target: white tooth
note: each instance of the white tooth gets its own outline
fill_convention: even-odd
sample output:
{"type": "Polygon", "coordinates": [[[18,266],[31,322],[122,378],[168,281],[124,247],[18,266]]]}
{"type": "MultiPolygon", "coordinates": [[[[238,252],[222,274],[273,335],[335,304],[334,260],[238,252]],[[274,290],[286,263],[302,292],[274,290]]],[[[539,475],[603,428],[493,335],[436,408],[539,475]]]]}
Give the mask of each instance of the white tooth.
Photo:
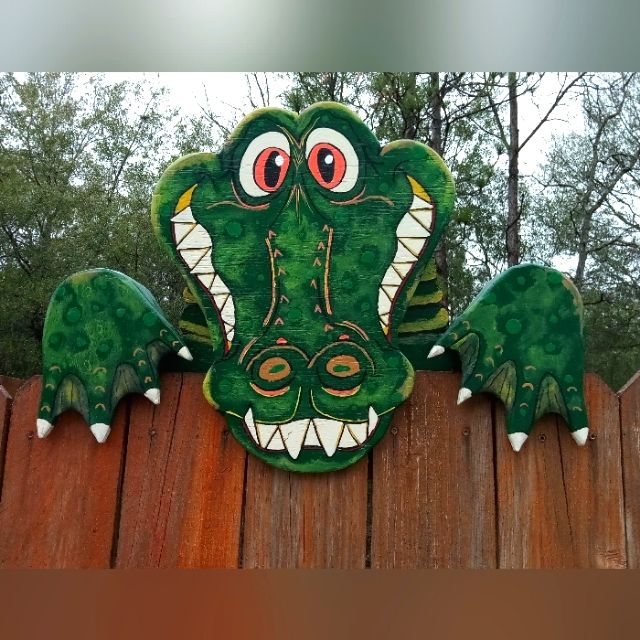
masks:
{"type": "Polygon", "coordinates": [[[359,443],[354,439],[348,428],[344,428],[342,434],[339,444],[339,448],[349,448],[353,447],[358,446],[359,443]]]}
{"type": "Polygon", "coordinates": [[[310,446],[322,446],[318,439],[315,427],[312,421],[309,427],[306,434],[304,444],[305,447],[310,446]]]}
{"type": "Polygon", "coordinates": [[[255,426],[254,421],[252,409],[253,408],[249,407],[245,415],[244,420],[246,426],[251,436],[256,443],[259,443],[255,426]]]}
{"type": "Polygon", "coordinates": [[[585,427],[572,432],[571,435],[574,440],[579,446],[583,446],[586,442],[588,437],[589,431],[589,427],[585,427]]]}
{"type": "Polygon", "coordinates": [[[398,241],[396,253],[393,260],[394,263],[414,263],[417,259],[415,255],[408,250],[408,249],[398,241]]]}
{"type": "Polygon", "coordinates": [[[429,237],[430,233],[411,213],[407,213],[402,218],[396,230],[397,237],[420,238],[425,238],[429,237]]]}
{"type": "Polygon", "coordinates": [[[369,437],[375,429],[378,423],[378,415],[374,409],[370,405],[368,415],[368,428],[367,430],[369,437]]]}
{"type": "Polygon", "coordinates": [[[380,287],[379,291],[378,302],[378,314],[380,315],[389,313],[391,306],[391,301],[385,292],[380,287]]]}
{"type": "Polygon", "coordinates": [[[196,274],[207,274],[213,272],[214,270],[211,260],[211,248],[209,248],[204,255],[191,270],[191,273],[196,274]]]}
{"type": "Polygon", "coordinates": [[[305,438],[309,425],[309,419],[302,419],[280,425],[280,432],[286,448],[289,454],[293,459],[297,458],[305,438]]]}
{"type": "Polygon", "coordinates": [[[187,208],[182,211],[171,218],[171,221],[175,223],[196,223],[195,219],[189,206],[187,208]]]}
{"type": "Polygon", "coordinates": [[[213,281],[215,276],[215,272],[210,272],[212,273],[209,273],[198,275],[198,279],[204,286],[207,290],[209,289],[213,281]]]}
{"type": "Polygon", "coordinates": [[[180,256],[185,262],[192,271],[199,263],[210,249],[202,248],[200,249],[188,249],[180,252],[180,256]]]}
{"type": "Polygon", "coordinates": [[[218,274],[216,276],[210,288],[211,293],[215,295],[222,294],[229,294],[230,292],[228,288],[218,274]]]}
{"type": "Polygon", "coordinates": [[[392,266],[397,273],[398,273],[401,278],[405,278],[410,271],[413,267],[413,263],[400,263],[393,262],[392,266]]]}
{"type": "Polygon", "coordinates": [[[398,241],[408,249],[413,255],[417,257],[421,252],[426,242],[426,239],[407,237],[398,237],[398,241]]]}
{"type": "Polygon", "coordinates": [[[320,418],[314,418],[313,421],[315,425],[317,435],[328,457],[330,457],[335,453],[343,429],[344,423],[340,421],[320,418]]]}
{"type": "Polygon", "coordinates": [[[160,389],[156,388],[149,388],[144,394],[153,404],[158,405],[160,404],[160,389]]]}
{"type": "Polygon", "coordinates": [[[508,434],[508,438],[512,447],[515,452],[519,452],[525,441],[527,440],[528,436],[525,432],[517,432],[515,433],[508,434]]]}
{"type": "Polygon", "coordinates": [[[394,285],[398,286],[402,283],[402,279],[393,267],[389,267],[386,272],[384,276],[382,281],[382,285],[394,285]]]}
{"type": "Polygon", "coordinates": [[[362,444],[366,440],[368,436],[367,430],[368,424],[367,422],[361,422],[357,423],[349,423],[346,425],[351,434],[358,443],[358,444],[362,444]]]}
{"type": "Polygon", "coordinates": [[[39,418],[37,421],[37,434],[39,438],[43,438],[47,437],[53,428],[53,424],[48,421],[44,419],[39,418]]]}
{"type": "Polygon", "coordinates": [[[90,426],[91,431],[99,443],[104,443],[106,440],[110,432],[110,425],[103,423],[95,423],[90,426]]]}
{"type": "Polygon", "coordinates": [[[234,328],[229,326],[230,325],[225,325],[225,330],[228,342],[232,342],[233,341],[234,333],[234,328]]]}
{"type": "Polygon", "coordinates": [[[235,324],[235,310],[233,300],[230,295],[228,300],[221,310],[221,316],[223,320],[226,324],[233,325],[235,324]]]}
{"type": "Polygon", "coordinates": [[[432,224],[433,219],[432,212],[426,209],[420,209],[416,210],[411,210],[410,213],[414,219],[424,230],[426,234],[425,236],[419,236],[422,237],[427,237],[430,235],[430,231],[432,224]]]}
{"type": "Polygon", "coordinates": [[[270,450],[284,450],[285,448],[281,435],[280,431],[276,431],[267,448],[270,450]]]}
{"type": "Polygon", "coordinates": [[[433,208],[432,204],[431,204],[425,200],[414,194],[412,203],[410,209],[411,210],[421,209],[425,209],[432,210],[433,208]]]}
{"type": "Polygon", "coordinates": [[[259,422],[255,424],[257,431],[258,441],[261,447],[266,448],[273,435],[277,428],[277,425],[271,424],[263,424],[259,422]]]}
{"type": "Polygon", "coordinates": [[[397,294],[398,286],[394,286],[382,285],[382,288],[390,299],[391,300],[393,300],[397,294]]]}
{"type": "Polygon", "coordinates": [[[193,357],[189,350],[186,346],[183,346],[177,353],[178,356],[188,361],[192,361],[193,357]]]}
{"type": "Polygon", "coordinates": [[[214,295],[214,299],[216,307],[221,311],[224,307],[225,303],[226,303],[230,296],[230,294],[228,293],[219,293],[221,294],[214,295]]]}
{"type": "Polygon", "coordinates": [[[194,221],[194,223],[178,223],[173,225],[175,240],[176,244],[178,244],[197,226],[194,221]]]}
{"type": "Polygon", "coordinates": [[[427,359],[433,358],[438,356],[445,352],[445,348],[439,345],[434,345],[427,356],[427,359]]]}
{"type": "Polygon", "coordinates": [[[472,391],[469,389],[465,387],[461,387],[458,394],[457,400],[457,404],[459,405],[461,404],[467,400],[472,397],[472,391]]]}
{"type": "Polygon", "coordinates": [[[196,225],[182,240],[177,247],[178,250],[192,249],[207,248],[212,246],[212,242],[210,237],[206,230],[201,225],[196,225]]]}

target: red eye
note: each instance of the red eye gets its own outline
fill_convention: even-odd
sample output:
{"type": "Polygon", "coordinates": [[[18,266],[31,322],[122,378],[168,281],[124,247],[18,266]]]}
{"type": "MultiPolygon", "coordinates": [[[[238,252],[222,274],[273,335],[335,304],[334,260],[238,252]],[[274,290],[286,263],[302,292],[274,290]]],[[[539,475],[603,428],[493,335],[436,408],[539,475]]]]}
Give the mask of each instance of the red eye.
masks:
{"type": "Polygon", "coordinates": [[[256,185],[264,191],[270,193],[276,191],[282,184],[287,173],[290,159],[288,154],[284,151],[276,147],[269,147],[260,152],[254,164],[253,170],[253,174],[256,185]]]}
{"type": "Polygon", "coordinates": [[[310,152],[308,158],[308,165],[311,172],[318,183],[323,187],[328,189],[332,189],[339,185],[345,176],[347,166],[344,154],[335,146],[325,141],[314,146],[310,152]]]}

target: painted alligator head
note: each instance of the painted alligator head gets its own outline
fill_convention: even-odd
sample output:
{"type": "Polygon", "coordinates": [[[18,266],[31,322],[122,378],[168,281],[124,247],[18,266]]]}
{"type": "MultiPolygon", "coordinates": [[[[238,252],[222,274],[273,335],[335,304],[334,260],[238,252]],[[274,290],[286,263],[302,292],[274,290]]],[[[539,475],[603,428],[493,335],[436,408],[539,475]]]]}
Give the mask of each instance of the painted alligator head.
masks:
{"type": "Polygon", "coordinates": [[[356,115],[336,103],[319,103],[299,115],[278,109],[259,109],[241,122],[218,154],[193,154],[172,164],[161,179],[153,199],[153,223],[162,243],[172,253],[205,317],[213,346],[212,361],[203,387],[208,400],[225,414],[231,431],[245,448],[270,464],[291,470],[326,471],[346,467],[365,455],[383,436],[395,408],[409,396],[413,385],[413,368],[397,347],[397,331],[411,295],[448,219],[454,196],[452,177],[439,157],[424,144],[399,140],[383,147],[356,115]]]}

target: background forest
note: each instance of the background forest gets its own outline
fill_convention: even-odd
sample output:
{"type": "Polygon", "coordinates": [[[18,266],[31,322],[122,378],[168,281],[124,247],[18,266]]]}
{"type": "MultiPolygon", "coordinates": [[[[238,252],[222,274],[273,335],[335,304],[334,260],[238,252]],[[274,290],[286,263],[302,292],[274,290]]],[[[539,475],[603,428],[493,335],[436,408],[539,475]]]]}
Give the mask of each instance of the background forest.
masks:
{"type": "Polygon", "coordinates": [[[224,87],[206,85],[198,108],[184,111],[160,78],[135,76],[120,82],[110,75],[62,74],[0,74],[0,374],[24,377],[39,372],[42,328],[48,300],[58,283],[72,272],[91,267],[108,267],[125,272],[151,289],[174,323],[181,312],[182,280],[156,243],[149,221],[150,196],[158,177],[170,161],[189,151],[215,150],[245,111],[268,104],[298,111],[319,100],[338,100],[355,108],[383,142],[403,137],[424,141],[444,157],[457,182],[456,212],[437,253],[438,270],[447,292],[447,302],[453,315],[464,309],[487,281],[511,265],[526,261],[549,264],[568,274],[583,294],[586,314],[587,366],[618,390],[640,366],[640,75],[633,73],[599,74],[511,73],[335,73],[247,74],[244,99],[228,106],[224,87]]]}

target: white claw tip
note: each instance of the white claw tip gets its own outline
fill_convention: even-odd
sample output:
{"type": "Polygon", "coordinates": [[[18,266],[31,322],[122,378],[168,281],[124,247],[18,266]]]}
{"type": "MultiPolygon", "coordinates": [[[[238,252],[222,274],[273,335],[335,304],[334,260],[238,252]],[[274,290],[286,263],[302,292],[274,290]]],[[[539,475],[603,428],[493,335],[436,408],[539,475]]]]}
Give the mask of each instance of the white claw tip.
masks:
{"type": "Polygon", "coordinates": [[[159,406],[160,400],[160,390],[157,388],[150,388],[143,394],[154,404],[159,406]]]}
{"type": "Polygon", "coordinates": [[[458,406],[467,400],[472,396],[472,393],[470,389],[463,387],[461,387],[458,394],[457,402],[458,406]]]}
{"type": "Polygon", "coordinates": [[[110,432],[110,425],[103,423],[95,423],[90,426],[91,431],[99,443],[104,443],[106,440],[110,432]]]}
{"type": "Polygon", "coordinates": [[[508,438],[512,447],[515,452],[519,452],[528,437],[527,433],[521,432],[516,432],[514,433],[508,434],[508,438]]]}
{"type": "Polygon", "coordinates": [[[589,433],[589,428],[585,427],[572,432],[571,435],[575,442],[580,446],[585,445],[587,441],[589,433]]]}
{"type": "Polygon", "coordinates": [[[192,361],[193,357],[189,350],[186,346],[183,346],[177,353],[177,355],[184,359],[188,361],[192,361]]]}
{"type": "Polygon", "coordinates": [[[47,437],[53,428],[53,424],[44,419],[37,419],[37,434],[39,438],[43,438],[47,437]]]}
{"type": "Polygon", "coordinates": [[[433,358],[438,356],[445,352],[445,348],[439,345],[434,345],[427,356],[427,359],[433,358]]]}

